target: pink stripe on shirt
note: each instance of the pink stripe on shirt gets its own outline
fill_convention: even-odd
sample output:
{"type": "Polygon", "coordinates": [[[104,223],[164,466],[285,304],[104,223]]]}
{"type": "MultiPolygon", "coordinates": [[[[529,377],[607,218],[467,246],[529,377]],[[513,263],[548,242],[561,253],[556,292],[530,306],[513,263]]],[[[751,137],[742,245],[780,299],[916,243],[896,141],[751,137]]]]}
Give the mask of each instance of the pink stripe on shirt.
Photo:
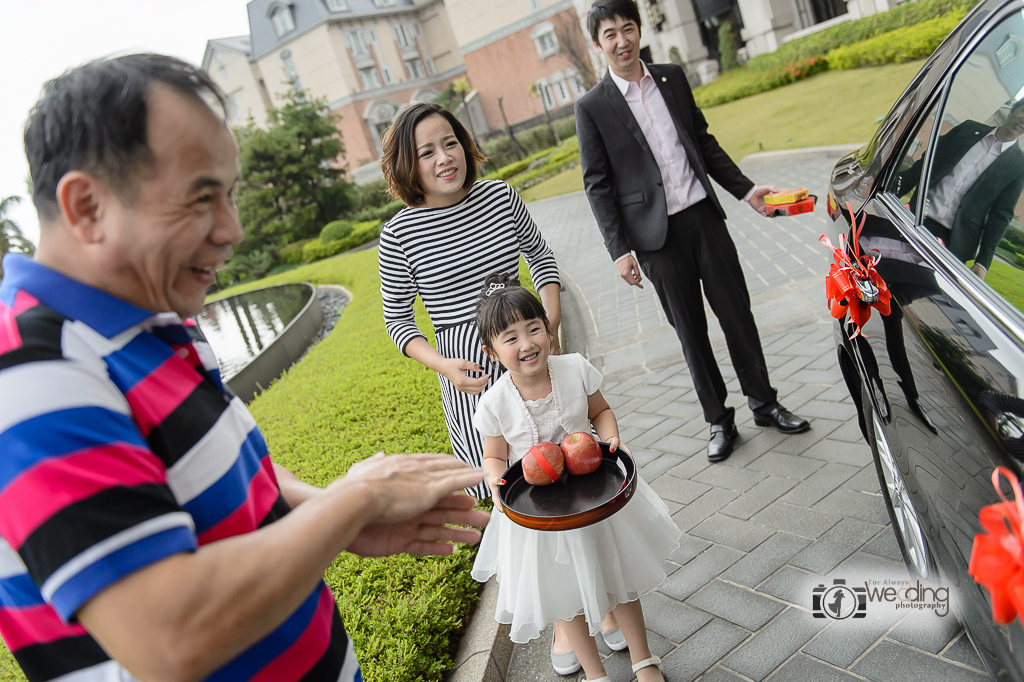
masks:
{"type": "Polygon", "coordinates": [[[332,622],[334,611],[336,607],[334,598],[329,588],[323,585],[317,608],[310,623],[300,637],[287,649],[250,679],[250,682],[291,682],[301,679],[319,660],[324,654],[331,640],[332,622]]]}
{"type": "Polygon", "coordinates": [[[39,305],[38,299],[22,290],[19,290],[15,297],[13,308],[14,314],[17,316],[29,309],[39,305]]]}
{"type": "Polygon", "coordinates": [[[182,358],[174,354],[125,394],[137,424],[144,437],[163,422],[192,392],[202,381],[201,375],[182,358]]]}
{"type": "Polygon", "coordinates": [[[13,310],[0,302],[0,354],[6,353],[16,350],[22,346],[22,341],[13,310]]]}
{"type": "Polygon", "coordinates": [[[106,489],[118,486],[132,486],[150,483],[166,484],[166,472],[161,461],[148,450],[124,443],[115,443],[87,449],[66,456],[49,458],[26,470],[0,493],[0,508],[5,511],[0,517],[0,534],[16,548],[40,525],[67,506],[78,502],[106,489]]]}
{"type": "Polygon", "coordinates": [[[267,474],[265,469],[260,469],[254,476],[250,484],[248,494],[244,503],[220,522],[202,533],[198,535],[198,543],[202,545],[232,536],[242,534],[256,530],[260,522],[272,508],[280,493],[278,488],[267,474]]]}
{"type": "Polygon", "coordinates": [[[24,647],[36,644],[53,642],[62,638],[78,636],[87,634],[85,628],[77,624],[71,625],[64,623],[54,609],[46,603],[22,609],[8,608],[0,608],[0,631],[7,646],[11,651],[15,652],[24,647]]]}

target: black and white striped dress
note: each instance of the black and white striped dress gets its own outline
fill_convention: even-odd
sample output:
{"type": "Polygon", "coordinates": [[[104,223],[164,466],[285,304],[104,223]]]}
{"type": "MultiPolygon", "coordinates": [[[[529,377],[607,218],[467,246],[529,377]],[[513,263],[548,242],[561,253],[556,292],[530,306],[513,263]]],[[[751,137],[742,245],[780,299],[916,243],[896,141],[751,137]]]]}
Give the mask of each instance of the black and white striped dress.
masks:
{"type": "MultiPolygon", "coordinates": [[[[419,294],[434,326],[438,352],[446,358],[460,358],[479,364],[490,377],[488,389],[504,370],[481,352],[482,343],[475,322],[475,310],[485,277],[496,272],[517,272],[520,253],[525,257],[536,290],[559,281],[555,259],[518,194],[502,181],[478,181],[463,200],[447,208],[406,208],[392,218],[380,235],[379,262],[384,318],[387,332],[404,354],[406,345],[416,337],[426,338],[415,322],[413,304],[419,294]]],[[[471,424],[480,396],[459,392],[447,378],[439,375],[444,413],[455,457],[476,467],[482,464],[483,439],[471,424]]],[[[490,495],[485,483],[467,491],[480,498],[490,495]]]]}

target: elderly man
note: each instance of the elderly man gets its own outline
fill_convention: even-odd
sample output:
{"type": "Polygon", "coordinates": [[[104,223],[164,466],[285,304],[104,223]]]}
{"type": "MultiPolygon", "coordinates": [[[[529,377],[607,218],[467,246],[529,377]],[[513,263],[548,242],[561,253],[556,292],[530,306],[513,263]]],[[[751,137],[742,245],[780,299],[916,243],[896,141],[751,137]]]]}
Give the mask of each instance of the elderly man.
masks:
{"type": "Polygon", "coordinates": [[[153,55],[133,55],[84,65],[48,83],[26,126],[25,141],[42,232],[36,258],[7,256],[0,296],[0,631],[30,680],[360,680],[359,668],[323,573],[341,551],[377,556],[400,552],[448,554],[452,542],[476,542],[480,533],[446,525],[482,525],[488,516],[472,510],[474,500],[452,492],[479,483],[483,474],[445,455],[373,456],[323,490],[303,483],[270,460],[262,435],[244,405],[221,382],[215,358],[187,318],[201,310],[206,289],[243,235],[231,195],[239,174],[235,143],[223,120],[224,98],[203,72],[175,59],[153,55]]]}

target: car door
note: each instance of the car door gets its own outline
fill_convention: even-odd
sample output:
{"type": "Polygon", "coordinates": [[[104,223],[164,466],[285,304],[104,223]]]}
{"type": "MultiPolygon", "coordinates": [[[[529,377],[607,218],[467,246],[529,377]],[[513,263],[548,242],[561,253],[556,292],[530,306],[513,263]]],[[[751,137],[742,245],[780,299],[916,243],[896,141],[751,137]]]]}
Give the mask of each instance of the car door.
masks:
{"type": "Polygon", "coordinates": [[[865,205],[859,249],[882,256],[876,268],[894,295],[890,316],[873,315],[861,337],[848,342],[872,409],[865,427],[879,452],[891,456],[882,476],[889,498],[897,497],[895,525],[903,524],[905,557],[919,575],[930,576],[940,567],[943,581],[959,593],[959,609],[975,644],[996,670],[1021,678],[1024,645],[1021,626],[994,627],[986,595],[966,573],[981,506],[998,501],[989,476],[1001,464],[1020,474],[1024,445],[1024,410],[1020,382],[1024,374],[1024,258],[1016,258],[1015,243],[1024,254],[1024,203],[1019,196],[1024,185],[1024,158],[1014,121],[1024,110],[1016,105],[1024,94],[1024,20],[1019,2],[971,37],[943,85],[930,95],[900,151],[887,160],[876,192],[865,205]],[[992,263],[983,271],[978,265],[992,255],[992,263]]]}

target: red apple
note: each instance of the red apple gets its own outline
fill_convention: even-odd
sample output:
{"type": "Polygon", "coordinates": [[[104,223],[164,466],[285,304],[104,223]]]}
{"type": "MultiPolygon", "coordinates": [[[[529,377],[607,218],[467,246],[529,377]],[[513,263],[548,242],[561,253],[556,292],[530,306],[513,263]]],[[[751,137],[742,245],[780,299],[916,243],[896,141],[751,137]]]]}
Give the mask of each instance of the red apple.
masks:
{"type": "Polygon", "coordinates": [[[587,432],[578,432],[568,435],[561,443],[560,448],[564,456],[565,465],[571,475],[582,475],[591,473],[599,469],[603,456],[602,450],[598,442],[587,432]]]}
{"type": "Polygon", "coordinates": [[[557,481],[565,469],[565,464],[562,451],[558,446],[550,442],[541,442],[529,450],[522,460],[524,477],[527,483],[534,485],[548,485],[557,481]]]}

